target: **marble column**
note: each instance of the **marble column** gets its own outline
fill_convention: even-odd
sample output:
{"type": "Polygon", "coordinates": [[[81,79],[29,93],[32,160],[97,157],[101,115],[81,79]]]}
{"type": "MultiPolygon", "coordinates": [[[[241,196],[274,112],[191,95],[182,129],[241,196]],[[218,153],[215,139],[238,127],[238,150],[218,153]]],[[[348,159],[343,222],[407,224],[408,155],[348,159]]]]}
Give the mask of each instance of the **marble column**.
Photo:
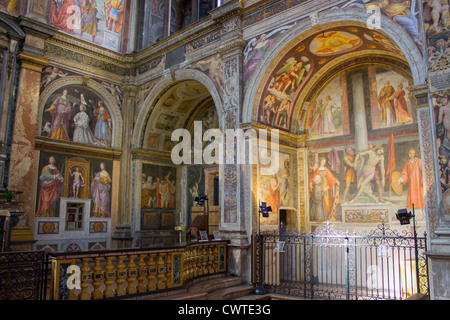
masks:
{"type": "MultiPolygon", "coordinates": [[[[11,147],[9,175],[9,188],[15,190],[19,190],[23,192],[20,199],[23,203],[24,215],[19,223],[20,227],[25,229],[31,227],[34,222],[37,177],[38,177],[39,152],[35,151],[35,137],[37,129],[38,109],[39,93],[42,69],[49,64],[47,60],[33,56],[21,53],[19,57],[21,67],[20,72],[20,78],[17,95],[18,99],[16,109],[13,136],[11,147]]],[[[30,240],[31,233],[25,238],[16,240],[30,240]]]]}
{"type": "MultiPolygon", "coordinates": [[[[14,115],[14,123],[10,154],[10,161],[8,177],[8,188],[24,191],[19,200],[23,202],[23,209],[25,213],[18,224],[19,233],[16,240],[31,243],[33,236],[30,228],[34,225],[36,194],[39,172],[39,152],[35,150],[35,138],[37,130],[37,124],[39,105],[39,95],[42,69],[48,65],[48,60],[44,58],[44,41],[54,34],[55,29],[35,20],[21,16],[18,20],[19,25],[25,32],[25,38],[21,48],[22,52],[17,55],[20,68],[14,115]]],[[[23,250],[31,250],[27,245],[23,250]]]]}

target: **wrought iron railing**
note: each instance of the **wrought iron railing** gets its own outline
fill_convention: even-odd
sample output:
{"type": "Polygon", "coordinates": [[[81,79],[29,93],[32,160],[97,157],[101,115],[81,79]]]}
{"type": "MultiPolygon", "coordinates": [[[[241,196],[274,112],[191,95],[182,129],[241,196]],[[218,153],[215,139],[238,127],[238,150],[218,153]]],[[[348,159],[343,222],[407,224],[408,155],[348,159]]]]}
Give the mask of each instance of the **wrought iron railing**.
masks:
{"type": "Polygon", "coordinates": [[[213,274],[225,272],[227,267],[226,258],[226,251],[227,241],[211,241],[205,242],[192,243],[185,246],[166,248],[152,248],[125,250],[112,250],[100,252],[81,252],[49,254],[52,267],[51,300],[89,300],[127,298],[135,295],[155,293],[159,291],[180,287],[191,279],[213,274]]]}
{"type": "Polygon", "coordinates": [[[393,300],[404,299],[416,293],[428,294],[428,268],[426,256],[426,237],[416,237],[411,233],[392,230],[389,225],[383,224],[368,234],[362,235],[350,235],[342,231],[335,230],[331,224],[314,233],[307,235],[285,232],[263,233],[255,236],[253,241],[254,265],[253,280],[258,287],[263,287],[266,291],[300,296],[311,299],[351,300],[356,299],[380,299],[393,300]]]}
{"type": "Polygon", "coordinates": [[[0,300],[44,300],[45,298],[47,276],[46,269],[46,254],[42,251],[36,252],[12,252],[0,253],[0,300]]]}

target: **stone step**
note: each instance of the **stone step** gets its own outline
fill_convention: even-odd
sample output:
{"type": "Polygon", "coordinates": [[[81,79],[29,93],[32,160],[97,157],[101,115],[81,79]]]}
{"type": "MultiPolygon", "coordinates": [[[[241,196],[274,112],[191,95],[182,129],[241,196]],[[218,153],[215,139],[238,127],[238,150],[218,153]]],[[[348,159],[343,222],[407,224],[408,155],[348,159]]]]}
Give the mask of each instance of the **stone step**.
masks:
{"type": "Polygon", "coordinates": [[[129,297],[128,300],[231,300],[246,295],[250,295],[253,289],[253,286],[249,284],[244,284],[241,278],[236,276],[225,273],[223,274],[214,275],[204,278],[200,278],[192,280],[183,287],[178,289],[144,295],[140,295],[139,297],[129,297]]]}
{"type": "Polygon", "coordinates": [[[285,295],[270,293],[268,294],[259,295],[253,294],[247,295],[234,299],[237,300],[308,300],[310,299],[305,299],[300,297],[285,295]]]}
{"type": "Polygon", "coordinates": [[[207,299],[208,300],[234,300],[243,296],[245,296],[250,295],[253,290],[253,286],[249,284],[242,284],[240,285],[227,288],[215,291],[208,294],[207,299]]]}

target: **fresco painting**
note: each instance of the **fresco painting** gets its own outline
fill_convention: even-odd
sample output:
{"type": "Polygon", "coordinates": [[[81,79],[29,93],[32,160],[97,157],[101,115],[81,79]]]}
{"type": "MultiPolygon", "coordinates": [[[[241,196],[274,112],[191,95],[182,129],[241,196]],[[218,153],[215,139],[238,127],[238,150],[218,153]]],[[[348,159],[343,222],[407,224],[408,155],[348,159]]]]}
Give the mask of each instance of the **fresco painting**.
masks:
{"type": "Polygon", "coordinates": [[[354,70],[343,72],[325,86],[314,98],[317,101],[328,95],[331,101],[340,101],[345,93],[349,105],[344,108],[345,117],[335,111],[332,118],[341,136],[346,131],[346,138],[342,142],[321,144],[321,140],[336,136],[336,133],[325,132],[324,125],[319,125],[324,119],[323,102],[314,102],[310,106],[307,124],[310,141],[316,141],[309,149],[308,168],[309,221],[314,222],[336,221],[343,222],[383,222],[380,217],[367,218],[368,214],[374,210],[386,212],[384,219],[397,210],[406,207],[411,209],[413,204],[419,217],[424,205],[422,179],[422,168],[417,130],[412,114],[409,92],[404,89],[410,85],[409,81],[397,71],[369,66],[354,70]],[[363,81],[355,85],[366,93],[361,96],[354,95],[353,79],[351,75],[356,73],[361,74],[363,81]],[[355,123],[356,119],[355,112],[363,112],[367,126],[363,129],[355,123]],[[364,136],[367,142],[358,145],[356,136],[364,136]],[[365,213],[356,218],[347,216],[357,211],[365,213]],[[342,127],[342,121],[338,122],[339,117],[349,119],[348,123],[342,127]],[[398,126],[405,129],[399,131],[398,126]]]}
{"type": "Polygon", "coordinates": [[[311,155],[308,185],[309,197],[309,221],[316,222],[336,221],[340,222],[344,221],[343,213],[348,209],[356,210],[368,206],[372,208],[381,207],[386,208],[390,212],[395,212],[399,209],[404,208],[412,209],[413,203],[418,219],[423,219],[424,199],[422,180],[422,165],[420,157],[419,142],[413,140],[395,143],[396,138],[392,137],[385,142],[369,142],[368,150],[356,151],[354,146],[341,147],[339,151],[332,149],[328,152],[311,150],[311,155]]]}
{"type": "Polygon", "coordinates": [[[106,160],[76,157],[70,158],[66,155],[46,152],[41,152],[39,166],[39,177],[37,194],[36,209],[35,213],[36,217],[59,217],[61,199],[70,199],[71,202],[90,200],[91,206],[88,211],[91,217],[100,218],[107,218],[111,217],[111,192],[113,180],[112,173],[112,162],[106,160]]]}
{"type": "Polygon", "coordinates": [[[46,103],[43,111],[42,120],[41,136],[48,138],[75,142],[79,143],[106,147],[110,147],[112,144],[113,122],[110,111],[103,100],[93,91],[83,86],[77,85],[60,88],[53,93],[46,103]]]}
{"type": "MultiPolygon", "coordinates": [[[[288,131],[292,129],[294,118],[293,111],[298,98],[312,77],[326,67],[335,60],[347,54],[351,54],[364,49],[388,51],[390,53],[401,54],[399,48],[386,36],[379,31],[358,27],[343,27],[334,28],[324,32],[319,32],[310,36],[303,40],[283,57],[268,78],[259,109],[259,120],[265,124],[288,131]]],[[[337,123],[332,125],[329,120],[325,124],[330,124],[328,133],[338,135],[342,133],[347,134],[345,124],[340,128],[340,121],[345,120],[345,106],[346,102],[336,90],[339,84],[336,78],[334,83],[328,84],[328,95],[325,90],[321,90],[323,95],[314,100],[309,101],[311,108],[323,108],[327,105],[327,117],[333,115],[337,123]]],[[[310,131],[319,136],[323,134],[322,129],[323,122],[316,118],[316,122],[310,131]]],[[[404,89],[408,86],[408,81],[403,82],[404,89]]]]}
{"type": "Polygon", "coordinates": [[[290,155],[285,153],[279,153],[279,160],[280,166],[279,171],[270,175],[258,175],[258,203],[266,202],[267,206],[271,206],[272,210],[268,218],[261,217],[261,226],[278,226],[280,222],[280,210],[292,208],[294,204],[293,177],[291,169],[291,164],[290,155]]]}
{"type": "Polygon", "coordinates": [[[113,50],[119,51],[124,25],[124,14],[128,1],[108,0],[59,0],[55,1],[51,0],[48,4],[47,22],[62,31],[76,37],[113,50]]]}
{"type": "Polygon", "coordinates": [[[437,140],[437,145],[439,158],[440,174],[440,179],[441,189],[444,194],[450,187],[450,95],[446,90],[435,94],[433,99],[437,140]]]}
{"type": "MultiPolygon", "coordinates": [[[[368,0],[350,0],[341,7],[352,7],[368,10],[372,6],[378,6],[382,14],[383,14],[401,26],[409,35],[418,46],[421,46],[422,42],[422,36],[419,24],[419,8],[420,2],[418,1],[375,0],[372,1],[368,0]]],[[[427,1],[430,2],[440,2],[438,1],[427,1]]]]}
{"type": "Polygon", "coordinates": [[[336,78],[330,82],[326,87],[314,100],[311,106],[310,116],[308,120],[310,129],[310,138],[313,139],[320,138],[326,136],[336,136],[344,134],[342,120],[342,103],[346,101],[341,101],[341,92],[340,79],[336,78]]]}
{"type": "Polygon", "coordinates": [[[410,99],[406,88],[410,86],[409,80],[399,74],[392,71],[377,69],[376,81],[378,105],[380,112],[380,122],[372,124],[374,128],[387,127],[404,124],[412,123],[414,122],[410,99]]]}
{"type": "Polygon", "coordinates": [[[156,165],[144,164],[142,171],[141,208],[168,209],[175,209],[176,203],[176,169],[172,167],[158,166],[156,165]]]}

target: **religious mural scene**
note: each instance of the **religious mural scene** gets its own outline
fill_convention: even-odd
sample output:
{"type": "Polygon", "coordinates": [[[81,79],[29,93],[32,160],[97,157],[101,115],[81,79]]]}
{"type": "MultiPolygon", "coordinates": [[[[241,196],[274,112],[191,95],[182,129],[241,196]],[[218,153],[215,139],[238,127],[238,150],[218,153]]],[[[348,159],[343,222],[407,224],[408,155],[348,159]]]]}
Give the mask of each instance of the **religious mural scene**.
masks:
{"type": "Polygon", "coordinates": [[[112,163],[93,159],[75,158],[67,158],[61,155],[55,154],[52,155],[43,153],[41,156],[41,161],[39,181],[39,192],[37,206],[35,215],[38,217],[59,217],[60,211],[61,198],[74,199],[90,199],[92,202],[92,206],[89,211],[93,217],[111,218],[112,163]]]}
{"type": "Polygon", "coordinates": [[[128,1],[108,0],[50,0],[48,6],[47,21],[59,30],[79,38],[119,52],[121,43],[124,26],[124,15],[128,1]]]}
{"type": "MultiPolygon", "coordinates": [[[[378,49],[398,54],[399,50],[396,45],[380,32],[354,27],[341,27],[309,37],[287,54],[286,59],[282,61],[274,74],[270,76],[270,80],[267,86],[267,93],[260,108],[260,118],[263,123],[290,131],[295,102],[301,92],[302,84],[306,82],[310,76],[316,73],[339,57],[346,54],[359,49],[378,49]]],[[[340,122],[342,117],[342,107],[336,97],[331,96],[338,94],[339,86],[340,82],[336,79],[334,83],[335,88],[330,84],[328,94],[322,90],[325,94],[313,102],[316,107],[323,110],[323,114],[316,117],[326,117],[324,123],[323,119],[316,118],[312,129],[315,134],[331,133],[336,134],[346,127],[335,128],[343,125],[332,121],[340,122]],[[337,119],[331,121],[332,117],[337,119]]]]}
{"type": "Polygon", "coordinates": [[[45,106],[42,121],[43,125],[41,135],[48,138],[55,139],[99,146],[104,146],[108,147],[112,145],[113,121],[110,112],[104,101],[94,92],[81,86],[71,86],[57,90],[49,99],[45,106]]]}

